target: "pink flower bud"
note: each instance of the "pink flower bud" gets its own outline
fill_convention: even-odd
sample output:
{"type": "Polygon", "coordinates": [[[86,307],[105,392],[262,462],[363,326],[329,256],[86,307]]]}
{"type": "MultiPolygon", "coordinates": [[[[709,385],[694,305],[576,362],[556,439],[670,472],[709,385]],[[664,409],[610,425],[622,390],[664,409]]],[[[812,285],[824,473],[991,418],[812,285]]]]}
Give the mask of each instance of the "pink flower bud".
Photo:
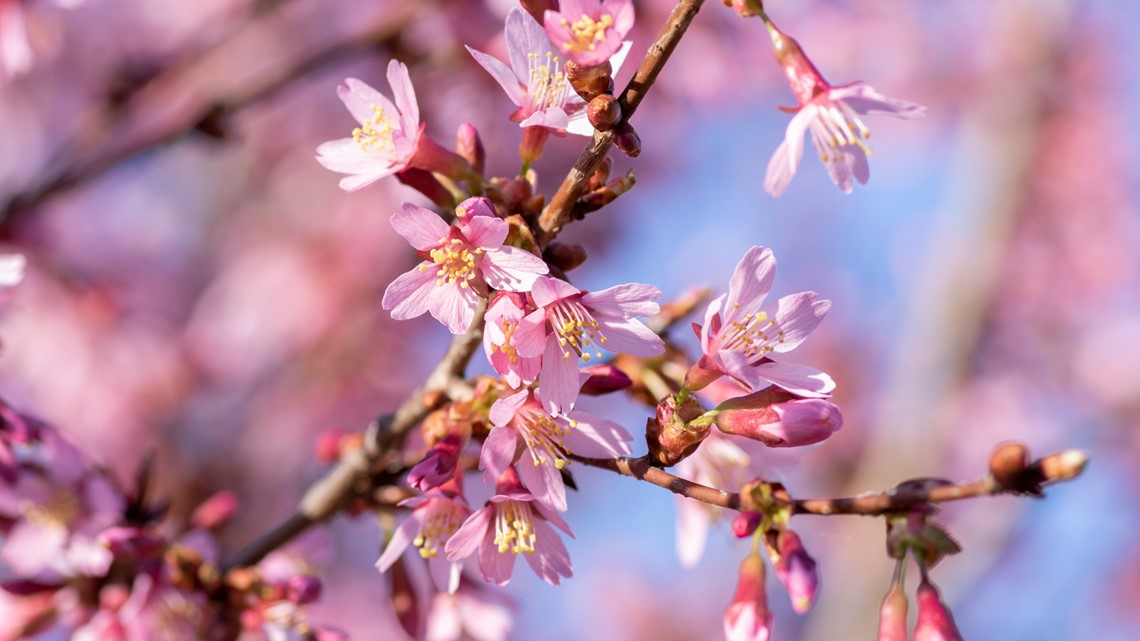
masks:
{"type": "Polygon", "coordinates": [[[623,371],[612,365],[605,364],[582,367],[580,371],[590,375],[583,385],[580,394],[596,396],[626,389],[632,385],[632,380],[623,371]]]}
{"type": "Polygon", "coordinates": [[[891,587],[881,605],[878,641],[907,641],[907,616],[908,602],[901,581],[892,581],[891,587]]]}
{"type": "Polygon", "coordinates": [[[628,157],[635,158],[641,154],[641,141],[639,136],[629,123],[624,121],[618,126],[614,139],[614,145],[628,157]]]}
{"type": "Polygon", "coordinates": [[[460,124],[457,131],[456,146],[457,153],[471,165],[475,172],[481,175],[484,173],[486,153],[485,149],[477,130],[471,123],[464,122],[460,124]]]}
{"type": "Polygon", "coordinates": [[[191,517],[191,522],[194,527],[211,530],[224,526],[233,516],[239,508],[239,502],[236,494],[230,491],[220,491],[208,498],[195,509],[191,517]]]}
{"type": "Polygon", "coordinates": [[[772,617],[767,604],[765,590],[765,568],[762,560],[756,553],[745,558],[740,567],[737,590],[724,615],[724,630],[727,641],[767,641],[770,636],[772,617]]]}
{"type": "Polygon", "coordinates": [[[427,451],[423,459],[410,470],[408,476],[409,485],[423,492],[439,486],[456,475],[456,470],[460,454],[468,439],[465,433],[451,432],[427,451]]]}
{"type": "Polygon", "coordinates": [[[745,511],[738,513],[732,524],[732,530],[735,536],[739,538],[745,538],[752,535],[759,526],[763,518],[763,514],[755,511],[745,511]]]}
{"type": "Polygon", "coordinates": [[[608,94],[600,94],[589,101],[586,108],[587,118],[594,128],[600,131],[607,131],[615,126],[620,122],[622,115],[621,109],[617,99],[608,94]]]}
{"type": "Polygon", "coordinates": [[[416,168],[408,168],[394,174],[400,182],[418,191],[438,206],[444,209],[450,209],[454,204],[454,198],[450,191],[429,171],[416,168]]]}
{"type": "Polygon", "coordinates": [[[315,602],[321,596],[322,586],[320,579],[311,575],[296,575],[289,578],[286,585],[285,595],[288,600],[299,605],[315,602]]]}
{"type": "Polygon", "coordinates": [[[816,561],[807,553],[799,536],[791,530],[784,530],[779,535],[777,546],[778,559],[773,562],[777,576],[788,592],[794,609],[799,614],[803,614],[810,609],[817,597],[820,584],[820,577],[816,561]]]}
{"type": "Polygon", "coordinates": [[[924,574],[922,581],[916,593],[918,617],[914,633],[914,641],[962,641],[962,637],[956,626],[949,608],[941,601],[938,591],[924,574]]]}
{"type": "Polygon", "coordinates": [[[771,447],[797,447],[821,442],[842,426],[842,416],[837,406],[825,399],[802,399],[773,386],[749,395],[729,400],[718,407],[715,423],[723,432],[760,441],[771,447]]]}

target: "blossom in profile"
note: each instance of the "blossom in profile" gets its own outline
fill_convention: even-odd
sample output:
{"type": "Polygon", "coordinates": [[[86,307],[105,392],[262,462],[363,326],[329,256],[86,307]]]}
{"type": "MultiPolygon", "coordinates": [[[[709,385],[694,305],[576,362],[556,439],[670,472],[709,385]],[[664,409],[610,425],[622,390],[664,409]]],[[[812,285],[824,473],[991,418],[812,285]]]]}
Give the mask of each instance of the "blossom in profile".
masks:
{"type": "Polygon", "coordinates": [[[778,147],[768,164],[764,189],[775,198],[782,194],[794,176],[802,157],[805,133],[810,134],[813,146],[835,184],[846,193],[852,192],[852,178],[865,185],[869,177],[868,155],[872,152],[866,142],[871,133],[859,116],[885,114],[909,120],[925,115],[925,106],[886,97],[861,81],[833,87],[825,80],[794,39],[779,31],[770,21],[766,21],[778,62],[782,67],[799,104],[785,134],[785,139],[778,147]]]}
{"type": "MultiPolygon", "coordinates": [[[[489,215],[464,215],[456,225],[449,225],[429,210],[405,202],[402,211],[391,216],[392,225],[417,251],[425,260],[393,281],[386,290],[381,304],[397,320],[414,318],[428,311],[454,334],[465,333],[472,322],[479,299],[489,295],[489,288],[511,291],[528,291],[538,276],[548,272],[548,267],[542,259],[520,248],[505,245],[510,225],[500,218],[489,215]]],[[[468,199],[457,208],[459,212],[478,211],[472,202],[485,199],[468,199]]]]}
{"type": "Polygon", "coordinates": [[[798,447],[818,443],[826,439],[842,426],[843,419],[839,408],[828,400],[816,398],[801,399],[775,386],[771,386],[758,392],[728,400],[717,407],[715,423],[722,432],[759,441],[770,447],[798,447]]]}
{"type": "Polygon", "coordinates": [[[922,579],[916,593],[916,598],[918,614],[914,634],[914,641],[962,641],[962,636],[957,627],[950,609],[942,600],[937,589],[930,581],[923,568],[922,579]]]}
{"type": "Polygon", "coordinates": [[[425,135],[413,86],[406,65],[392,59],[387,70],[387,78],[393,93],[394,101],[360,80],[350,77],[338,89],[338,96],[360,125],[352,131],[351,137],[326,142],[317,147],[317,161],[331,171],[350,175],[340,181],[340,187],[347,191],[354,191],[387,176],[412,168],[440,173],[458,180],[473,173],[468,163],[457,155],[444,149],[425,135]]]}
{"type": "Polygon", "coordinates": [[[621,49],[624,39],[632,28],[634,21],[634,8],[632,0],[561,0],[558,10],[546,10],[543,22],[546,34],[558,50],[567,58],[584,67],[596,66],[607,61],[621,49]]]}
{"type": "Polygon", "coordinates": [[[557,513],[544,505],[523,487],[514,468],[508,468],[495,482],[496,494],[480,509],[471,515],[445,545],[448,560],[457,562],[477,553],[480,572],[485,580],[501,585],[509,583],[516,556],[523,554],[528,564],[539,578],[553,585],[558,585],[563,577],[572,577],[572,568],[567,550],[551,524],[573,537],[568,525],[557,513]]]}
{"type": "Polygon", "coordinates": [[[471,639],[478,641],[506,641],[513,624],[511,609],[514,604],[501,592],[464,580],[454,594],[440,593],[433,595],[427,611],[425,628],[423,637],[424,641],[460,641],[471,639]]]}
{"type": "Polygon", "coordinates": [[[594,292],[587,292],[557,278],[543,276],[536,280],[531,290],[531,296],[537,309],[526,316],[515,335],[519,353],[525,357],[543,356],[539,381],[542,401],[551,413],[566,412],[572,408],[581,386],[578,367],[580,360],[587,362],[602,356],[600,349],[648,358],[664,352],[662,339],[636,318],[656,315],[660,309],[657,300],[662,293],[656,287],[640,284],[625,284],[594,292]]]}
{"type": "Polygon", "coordinates": [[[479,462],[488,483],[498,478],[513,465],[520,440],[523,446],[523,453],[518,464],[518,473],[526,487],[545,505],[560,511],[567,510],[565,485],[560,471],[566,464],[571,453],[592,458],[611,458],[631,454],[628,443],[633,437],[617,423],[584,412],[572,411],[564,415],[550,415],[543,406],[540,395],[530,389],[496,400],[490,411],[490,421],[494,425],[483,446],[479,462]]]}
{"type": "Polygon", "coordinates": [[[730,281],[728,293],[713,300],[705,311],[704,325],[693,325],[701,344],[703,355],[687,375],[685,383],[691,389],[700,389],[723,375],[756,390],[772,384],[801,397],[826,398],[836,386],[830,376],[811,367],[774,361],[770,355],[786,353],[797,347],[819,324],[830,307],[830,301],[820,299],[816,292],[802,292],[782,297],[772,312],[760,310],[774,282],[776,262],[772,250],[756,246],[748,250],[737,266],[730,281]]]}
{"type": "Polygon", "coordinates": [[[444,592],[454,592],[459,584],[461,565],[446,558],[444,553],[445,545],[472,512],[460,492],[458,479],[422,495],[404,500],[398,505],[412,510],[394,532],[390,541],[376,563],[376,567],[382,572],[387,571],[411,544],[417,549],[421,557],[427,560],[430,573],[437,589],[444,592]]]}

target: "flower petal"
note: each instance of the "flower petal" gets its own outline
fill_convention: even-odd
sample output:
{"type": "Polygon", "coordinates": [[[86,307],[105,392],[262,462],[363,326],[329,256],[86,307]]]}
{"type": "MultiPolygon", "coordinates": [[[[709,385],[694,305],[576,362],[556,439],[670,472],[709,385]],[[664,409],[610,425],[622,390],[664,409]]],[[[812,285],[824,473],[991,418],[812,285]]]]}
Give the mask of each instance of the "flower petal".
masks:
{"type": "Polygon", "coordinates": [[[430,301],[429,296],[437,287],[436,282],[437,266],[425,262],[420,265],[428,265],[426,269],[421,270],[419,266],[415,267],[396,278],[386,289],[382,301],[382,309],[390,310],[393,318],[397,320],[404,320],[420,316],[429,309],[430,301]]]}
{"type": "Polygon", "coordinates": [[[445,546],[446,557],[450,561],[459,561],[473,554],[480,545],[489,529],[493,518],[493,507],[489,505],[485,506],[471,514],[464,522],[451,536],[445,546]]]}
{"type": "Polygon", "coordinates": [[[401,211],[393,214],[389,220],[395,231],[408,241],[410,245],[418,251],[427,251],[437,247],[448,238],[450,226],[432,211],[409,203],[404,203],[401,211]]]}
{"type": "Polygon", "coordinates": [[[541,521],[535,521],[533,525],[535,534],[535,553],[526,555],[527,562],[538,576],[550,584],[556,586],[560,584],[560,576],[568,578],[572,576],[572,568],[567,550],[558,534],[547,524],[541,521]]]}
{"type": "Polygon", "coordinates": [[[831,306],[831,302],[825,299],[821,300],[816,292],[801,292],[783,297],[778,301],[774,319],[775,326],[781,333],[781,341],[770,345],[775,353],[785,353],[797,347],[819,324],[831,306]]]}
{"type": "Polygon", "coordinates": [[[491,430],[480,452],[480,467],[484,472],[484,481],[491,485],[513,463],[518,447],[518,434],[513,428],[505,427],[496,427],[491,430]]]}
{"type": "Polygon", "coordinates": [[[578,373],[578,359],[573,356],[564,357],[556,336],[552,335],[547,339],[547,345],[543,355],[542,365],[539,377],[539,396],[550,413],[568,412],[572,409],[578,395],[581,385],[578,373]]]}
{"type": "Polygon", "coordinates": [[[608,320],[598,318],[598,322],[605,340],[604,348],[612,352],[644,357],[655,356],[665,353],[663,339],[638,320],[632,319],[622,321],[608,320]]]}
{"type": "Polygon", "coordinates": [[[568,508],[565,485],[560,472],[550,459],[536,461],[533,457],[542,453],[532,452],[530,456],[524,454],[516,468],[520,478],[525,486],[538,501],[559,511],[565,512],[568,508]]]}
{"type": "Polygon", "coordinates": [[[355,78],[347,78],[344,84],[339,86],[337,92],[339,97],[356,120],[362,124],[370,122],[376,114],[373,107],[377,107],[384,112],[387,117],[394,120],[397,116],[398,111],[393,103],[381,93],[369,85],[355,78]]]}
{"type": "Polygon", "coordinates": [[[387,70],[387,78],[393,93],[395,104],[401,115],[401,128],[406,132],[416,131],[419,125],[419,111],[414,89],[410,77],[407,66],[394,59],[389,62],[387,70]]]}
{"type": "Polygon", "coordinates": [[[394,531],[386,547],[375,564],[376,568],[381,572],[386,572],[405,550],[410,543],[421,526],[422,515],[413,510],[394,531]]]}
{"type": "Polygon", "coordinates": [[[727,325],[740,321],[745,317],[757,313],[771,289],[775,279],[776,260],[771,249],[755,246],[747,251],[737,265],[730,280],[728,293],[724,303],[723,323],[727,325]]]}
{"type": "Polygon", "coordinates": [[[835,388],[835,384],[831,377],[825,373],[805,365],[774,362],[767,362],[756,366],[755,371],[758,376],[765,380],[799,396],[808,397],[827,397],[835,388]]]}
{"type": "Polygon", "coordinates": [[[446,284],[436,287],[434,292],[429,293],[428,298],[429,310],[433,317],[446,326],[452,334],[463,334],[468,330],[473,320],[479,297],[470,286],[463,286],[444,283],[446,284]]]}
{"type": "Polygon", "coordinates": [[[504,246],[499,249],[486,251],[480,266],[480,271],[488,285],[498,290],[526,292],[531,289],[536,278],[549,272],[549,267],[541,258],[521,248],[510,246],[504,246]]]}
{"type": "Polygon", "coordinates": [[[526,94],[518,79],[510,68],[497,59],[467,46],[466,48],[480,66],[484,68],[500,86],[515,105],[521,107],[524,103],[526,94]]]}
{"type": "Polygon", "coordinates": [[[569,434],[565,438],[566,449],[573,454],[594,458],[615,457],[631,454],[631,450],[627,442],[633,439],[629,432],[617,423],[588,413],[576,411],[569,414],[569,418],[574,421],[569,434]]]}
{"type": "Polygon", "coordinates": [[[661,310],[657,301],[662,294],[658,288],[648,285],[632,283],[619,285],[602,290],[585,294],[582,298],[582,303],[590,308],[595,317],[623,318],[653,316],[661,310]]]}

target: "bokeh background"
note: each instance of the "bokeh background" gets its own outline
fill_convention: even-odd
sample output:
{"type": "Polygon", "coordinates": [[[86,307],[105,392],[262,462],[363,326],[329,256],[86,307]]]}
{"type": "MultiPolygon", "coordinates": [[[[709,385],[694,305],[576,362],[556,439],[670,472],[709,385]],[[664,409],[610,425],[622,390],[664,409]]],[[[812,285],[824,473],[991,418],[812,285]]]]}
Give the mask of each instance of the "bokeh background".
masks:
{"type": "MultiPolygon", "coordinates": [[[[864,79],[886,94],[928,105],[927,118],[913,123],[872,117],[872,181],[845,197],[809,153],[786,195],[775,201],[761,191],[764,170],[789,118],[774,107],[794,102],[761,27],[709,0],[634,120],[644,144],[641,158],[615,157],[615,171],[637,170],[636,189],[564,234],[587,247],[592,259],[572,276],[585,289],[639,280],[676,295],[697,284],[724,287],[736,261],[752,245],[772,246],[781,264],[775,294],[814,289],[835,302],[827,320],[794,357],[834,375],[846,426],[828,442],[771,465],[796,496],[844,495],[886,488],[912,476],[978,477],[994,444],[1016,438],[1038,453],[1074,446],[1090,451],[1093,462],[1081,481],[1053,489],[1045,501],[992,498],[947,507],[942,518],[966,550],[934,573],[967,639],[1136,640],[1140,626],[1140,291],[1136,105],[1140,99],[1140,6],[1111,0],[903,1],[769,0],[768,11],[834,83],[864,79]]],[[[464,44],[503,55],[502,22],[511,0],[211,0],[189,3],[92,0],[69,12],[48,2],[25,2],[36,59],[34,69],[0,85],[0,243],[29,258],[28,275],[0,320],[0,396],[55,424],[125,480],[148,452],[157,457],[161,489],[183,513],[218,488],[238,491],[244,508],[224,539],[237,546],[287,514],[304,487],[321,473],[312,445],[324,429],[357,429],[396,404],[431,366],[448,338],[431,319],[395,323],[378,307],[383,288],[414,259],[386,221],[404,200],[424,201],[392,179],[348,195],[313,159],[318,143],[346,135],[353,124],[334,92],[344,77],[355,76],[386,91],[383,70],[393,56],[409,64],[430,135],[446,143],[461,121],[476,124],[487,143],[491,175],[518,171],[510,101],[462,49],[464,44]]],[[[507,591],[519,602],[513,639],[715,639],[746,548],[720,526],[697,569],[683,569],[674,556],[674,499],[664,491],[594,470],[577,470],[581,491],[571,499],[573,579],[555,590],[519,569],[507,591]]],[[[794,524],[822,565],[824,588],[812,614],[798,618],[772,582],[776,640],[871,639],[890,571],[880,519],[800,517],[794,524]]],[[[312,614],[365,640],[397,638],[384,578],[373,569],[380,528],[364,517],[341,520],[304,542],[324,566],[325,600],[312,614]]],[[[536,170],[549,195],[585,142],[552,138],[536,170]]],[[[638,61],[673,3],[641,0],[632,58],[638,61]]],[[[606,402],[592,404],[639,433],[645,409],[606,402]]]]}

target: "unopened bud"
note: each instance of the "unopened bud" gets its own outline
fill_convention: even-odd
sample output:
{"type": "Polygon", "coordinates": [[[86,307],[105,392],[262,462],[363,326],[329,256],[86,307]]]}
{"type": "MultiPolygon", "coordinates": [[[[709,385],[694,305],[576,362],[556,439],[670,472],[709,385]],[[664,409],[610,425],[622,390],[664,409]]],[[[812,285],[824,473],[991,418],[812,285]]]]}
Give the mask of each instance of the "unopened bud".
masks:
{"type": "Polygon", "coordinates": [[[624,121],[617,127],[614,139],[614,145],[625,154],[631,158],[635,158],[641,154],[641,141],[639,136],[633,128],[628,122],[624,121]]]}
{"type": "Polygon", "coordinates": [[[586,192],[594,191],[604,186],[608,180],[613,166],[613,161],[611,157],[607,155],[602,160],[598,167],[587,181],[585,188],[586,192]]]}
{"type": "Polygon", "coordinates": [[[998,446],[992,455],[989,463],[990,473],[1000,486],[1008,490],[1015,491],[1023,491],[1025,473],[1029,465],[1029,452],[1025,445],[1018,443],[1003,443],[998,446]]]}
{"type": "Polygon", "coordinates": [[[455,476],[460,454],[467,441],[470,430],[454,430],[429,449],[424,458],[409,471],[408,478],[409,485],[423,492],[427,491],[440,485],[455,476]]]}
{"type": "Polygon", "coordinates": [[[582,368],[579,372],[589,374],[588,378],[581,388],[581,394],[596,396],[626,389],[632,385],[632,380],[621,370],[611,364],[601,364],[582,368]]]}
{"type": "Polygon", "coordinates": [[[693,396],[688,396],[678,404],[676,396],[670,395],[658,403],[656,418],[647,419],[646,438],[650,456],[660,464],[667,467],[674,465],[693,453],[709,433],[710,423],[690,424],[693,420],[704,413],[699,401],[693,396]]]}
{"type": "Polygon", "coordinates": [[[763,513],[752,511],[741,511],[734,519],[731,526],[734,535],[738,538],[744,538],[753,535],[763,520],[763,513]]]}
{"type": "Polygon", "coordinates": [[[816,600],[820,584],[820,577],[817,563],[806,551],[799,536],[791,530],[783,530],[779,535],[773,562],[777,576],[789,594],[795,612],[802,615],[809,610],[816,600]]]}
{"type": "MultiPolygon", "coordinates": [[[[881,605],[879,627],[878,641],[907,641],[907,619],[908,601],[901,580],[900,572],[897,572],[892,584],[881,605]]],[[[905,563],[901,559],[900,564],[905,563]]]]}
{"type": "Polygon", "coordinates": [[[290,577],[287,581],[285,592],[286,598],[296,604],[302,605],[316,601],[320,596],[322,589],[322,585],[320,579],[314,576],[308,575],[296,575],[290,577]]]}
{"type": "Polygon", "coordinates": [[[209,530],[217,529],[228,523],[239,507],[237,495],[230,491],[220,491],[210,497],[196,508],[191,517],[191,522],[194,527],[209,530]]]}
{"type": "Polygon", "coordinates": [[[318,434],[315,446],[315,456],[319,461],[327,463],[334,462],[340,459],[341,451],[341,442],[346,433],[344,430],[336,429],[322,431],[318,434]]]}
{"type": "Polygon", "coordinates": [[[516,177],[505,181],[498,185],[499,189],[505,209],[509,212],[514,212],[521,211],[524,207],[524,203],[533,196],[533,186],[523,177],[516,177]]]}
{"type": "Polygon", "coordinates": [[[760,391],[727,401],[718,406],[715,424],[723,432],[760,441],[771,447],[796,447],[822,442],[842,426],[842,416],[837,406],[823,399],[801,399],[779,388],[773,386],[760,391]]]}
{"type": "Polygon", "coordinates": [[[733,598],[724,614],[724,630],[726,639],[733,640],[767,640],[770,636],[772,616],[767,603],[765,589],[765,569],[763,560],[756,554],[752,554],[745,558],[740,567],[737,588],[733,598]]]}
{"type": "Polygon", "coordinates": [[[950,610],[941,600],[938,591],[924,574],[922,581],[916,593],[918,616],[914,634],[914,641],[962,641],[962,637],[957,628],[950,610]]]}
{"type": "Polygon", "coordinates": [[[590,101],[599,95],[612,94],[614,89],[614,84],[612,78],[612,67],[608,61],[594,67],[584,67],[569,59],[564,67],[567,79],[574,90],[583,100],[590,101]]]}
{"type": "Polygon", "coordinates": [[[456,206],[455,211],[456,217],[465,222],[469,221],[474,217],[481,216],[501,218],[493,203],[487,197],[472,197],[464,200],[456,206]]]}
{"type": "Polygon", "coordinates": [[[466,160],[479,175],[484,175],[486,152],[478,132],[471,123],[463,122],[458,128],[456,138],[456,149],[458,154],[466,160]]]}
{"type": "Polygon", "coordinates": [[[543,251],[542,258],[551,266],[566,272],[570,271],[584,263],[588,256],[586,249],[580,245],[555,241],[550,243],[543,251]]]}
{"type": "Polygon", "coordinates": [[[723,0],[723,4],[734,9],[742,17],[754,17],[760,15],[763,9],[761,0],[723,0]]]}
{"type": "Polygon", "coordinates": [[[1088,462],[1088,454],[1080,450],[1068,450],[1057,453],[1051,454],[1039,460],[1036,464],[1040,469],[1046,483],[1067,481],[1077,477],[1083,472],[1088,462]]]}
{"type": "Polygon", "coordinates": [[[617,99],[608,94],[601,94],[591,99],[586,108],[586,113],[589,121],[598,131],[607,131],[615,126],[620,122],[622,115],[621,109],[617,99]]]}

